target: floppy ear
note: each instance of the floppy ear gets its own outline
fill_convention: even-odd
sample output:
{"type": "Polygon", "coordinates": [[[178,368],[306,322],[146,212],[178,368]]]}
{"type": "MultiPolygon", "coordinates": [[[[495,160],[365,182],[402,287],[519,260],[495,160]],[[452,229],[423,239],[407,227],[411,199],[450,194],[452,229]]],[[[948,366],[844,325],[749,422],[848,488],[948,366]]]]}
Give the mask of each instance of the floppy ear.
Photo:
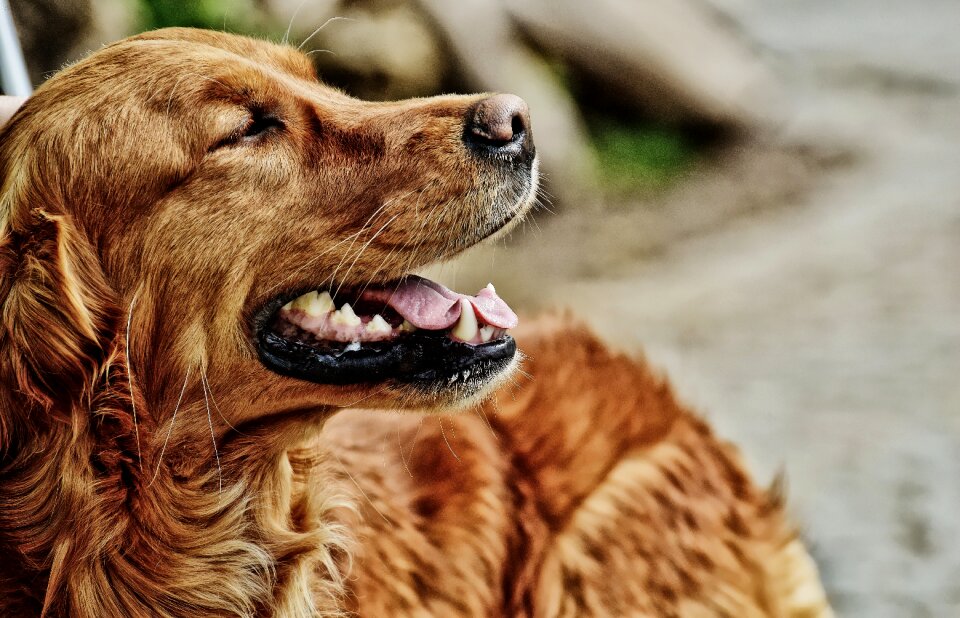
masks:
{"type": "Polygon", "coordinates": [[[24,396],[48,410],[89,398],[106,365],[119,320],[119,311],[92,248],[67,215],[33,209],[26,212],[13,212],[0,246],[0,267],[3,277],[0,299],[2,310],[0,314],[0,362],[8,384],[15,384],[24,396]]]}

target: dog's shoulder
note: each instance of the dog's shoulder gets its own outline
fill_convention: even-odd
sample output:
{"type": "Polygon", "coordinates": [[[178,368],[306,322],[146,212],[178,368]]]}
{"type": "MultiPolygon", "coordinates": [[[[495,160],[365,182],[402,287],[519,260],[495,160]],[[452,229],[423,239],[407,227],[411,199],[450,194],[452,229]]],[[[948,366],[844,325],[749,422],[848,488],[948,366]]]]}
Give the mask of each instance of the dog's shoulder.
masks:
{"type": "Polygon", "coordinates": [[[677,400],[667,382],[641,359],[613,350],[580,323],[563,314],[549,314],[517,332],[518,343],[528,357],[522,386],[503,393],[489,411],[533,500],[549,531],[526,588],[515,588],[514,607],[536,607],[539,615],[651,615],[821,616],[830,614],[814,564],[785,516],[779,492],[768,492],[755,485],[733,446],[717,438],[709,426],[677,400]]]}

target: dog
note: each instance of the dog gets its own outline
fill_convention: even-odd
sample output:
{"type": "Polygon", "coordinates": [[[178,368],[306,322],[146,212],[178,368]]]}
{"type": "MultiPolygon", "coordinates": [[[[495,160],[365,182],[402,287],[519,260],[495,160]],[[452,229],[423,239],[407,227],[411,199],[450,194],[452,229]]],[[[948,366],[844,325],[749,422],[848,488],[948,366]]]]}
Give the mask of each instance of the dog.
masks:
{"type": "Polygon", "coordinates": [[[224,33],[167,28],[114,43],[50,78],[0,132],[2,319],[0,355],[0,616],[830,616],[816,568],[784,512],[779,492],[756,488],[733,449],[676,400],[667,384],[641,362],[611,350],[568,315],[552,314],[523,323],[491,286],[467,296],[410,273],[507,230],[523,217],[536,197],[538,168],[528,108],[512,95],[445,96],[390,103],[363,103],[319,82],[307,57],[289,47],[224,33]]]}

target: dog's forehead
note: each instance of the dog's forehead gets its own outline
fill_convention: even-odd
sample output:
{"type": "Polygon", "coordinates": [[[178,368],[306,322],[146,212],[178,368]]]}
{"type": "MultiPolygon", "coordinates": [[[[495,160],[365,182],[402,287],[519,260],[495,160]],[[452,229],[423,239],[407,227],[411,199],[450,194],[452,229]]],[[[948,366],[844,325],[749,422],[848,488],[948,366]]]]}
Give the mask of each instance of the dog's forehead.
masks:
{"type": "Polygon", "coordinates": [[[177,28],[169,28],[149,32],[128,39],[118,44],[132,49],[145,48],[148,55],[156,55],[158,61],[168,60],[181,67],[183,62],[222,63],[243,60],[298,78],[313,79],[315,75],[313,66],[306,55],[290,46],[223,32],[177,28]]]}
{"type": "Polygon", "coordinates": [[[317,78],[313,65],[304,54],[288,46],[222,33],[169,29],[149,33],[113,44],[55,76],[47,86],[59,91],[59,98],[65,100],[79,93],[101,99],[101,109],[111,109],[112,115],[121,114],[123,109],[138,109],[168,116],[200,118],[227,105],[266,105],[290,98],[294,93],[317,100],[340,94],[337,90],[324,85],[317,78]],[[176,36],[159,36],[168,33],[176,36]]]}
{"type": "Polygon", "coordinates": [[[241,102],[265,93],[277,94],[300,88],[307,82],[313,87],[333,91],[318,82],[314,67],[304,55],[291,47],[229,34],[208,32],[185,33],[185,39],[151,35],[180,34],[177,28],[148,33],[110,45],[53,77],[42,90],[58,90],[58,99],[67,100],[80,93],[101,98],[104,105],[116,111],[127,105],[163,108],[167,112],[173,111],[173,106],[189,106],[226,99],[241,102]]]}
{"type": "MultiPolygon", "coordinates": [[[[264,53],[254,56],[243,56],[232,50],[179,42],[141,41],[122,51],[113,63],[110,78],[121,80],[128,84],[130,75],[147,74],[148,78],[142,81],[144,86],[160,90],[185,82],[193,82],[207,90],[240,91],[273,86],[293,80],[315,82],[316,76],[311,67],[304,67],[289,61],[290,57],[283,53],[264,53]]],[[[265,46],[265,51],[272,51],[270,46],[265,46]]]]}

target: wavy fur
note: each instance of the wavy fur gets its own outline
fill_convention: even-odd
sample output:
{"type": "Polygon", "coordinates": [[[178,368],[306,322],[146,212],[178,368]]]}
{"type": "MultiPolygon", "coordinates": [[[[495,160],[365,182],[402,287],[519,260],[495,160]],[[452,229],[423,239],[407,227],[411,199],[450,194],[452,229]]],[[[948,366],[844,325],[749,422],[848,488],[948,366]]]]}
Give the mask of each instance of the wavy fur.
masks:
{"type": "Polygon", "coordinates": [[[455,254],[480,233],[501,187],[462,148],[463,119],[481,97],[444,97],[385,104],[363,104],[317,82],[306,57],[290,48],[221,33],[174,29],[141,35],[105,48],[47,81],[0,133],[0,568],[0,615],[94,618],[113,616],[491,616],[829,616],[815,568],[785,518],[778,497],[754,487],[732,448],[716,439],[642,363],[612,352],[569,318],[547,317],[517,334],[532,376],[472,412],[449,416],[334,411],[347,407],[415,408],[439,403],[395,384],[321,386],[279,376],[259,364],[251,337],[251,317],[271,298],[328,283],[386,281],[421,265],[455,254]],[[268,109],[282,120],[282,129],[248,141],[233,138],[254,109],[268,109]]]}

